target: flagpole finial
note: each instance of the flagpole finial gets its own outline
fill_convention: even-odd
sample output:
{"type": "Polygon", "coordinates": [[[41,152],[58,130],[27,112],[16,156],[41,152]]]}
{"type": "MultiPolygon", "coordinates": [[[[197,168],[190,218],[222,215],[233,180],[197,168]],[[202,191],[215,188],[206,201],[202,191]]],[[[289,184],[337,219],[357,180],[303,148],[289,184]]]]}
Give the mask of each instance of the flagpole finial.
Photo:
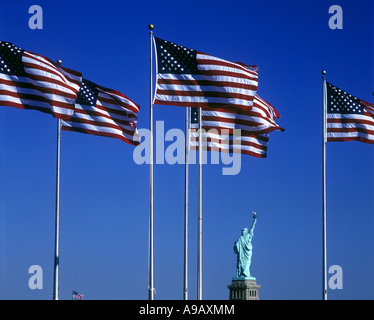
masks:
{"type": "Polygon", "coordinates": [[[154,28],[154,25],[153,24],[149,24],[148,27],[148,28],[151,32],[154,28]]]}
{"type": "Polygon", "coordinates": [[[60,60],[57,60],[57,64],[60,65],[62,64],[62,60],[58,59],[60,60]]]}
{"type": "Polygon", "coordinates": [[[322,70],[321,73],[323,76],[326,75],[326,70],[322,70]]]}

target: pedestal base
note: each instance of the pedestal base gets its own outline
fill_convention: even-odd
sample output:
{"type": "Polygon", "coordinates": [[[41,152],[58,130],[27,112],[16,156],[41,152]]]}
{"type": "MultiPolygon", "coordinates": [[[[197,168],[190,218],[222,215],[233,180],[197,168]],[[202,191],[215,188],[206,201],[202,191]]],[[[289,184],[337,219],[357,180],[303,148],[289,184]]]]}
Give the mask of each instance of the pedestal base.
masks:
{"type": "Polygon", "coordinates": [[[232,284],[227,286],[228,287],[230,291],[229,300],[259,300],[259,290],[261,286],[256,283],[256,280],[252,280],[238,279],[233,278],[232,280],[232,284]]]}

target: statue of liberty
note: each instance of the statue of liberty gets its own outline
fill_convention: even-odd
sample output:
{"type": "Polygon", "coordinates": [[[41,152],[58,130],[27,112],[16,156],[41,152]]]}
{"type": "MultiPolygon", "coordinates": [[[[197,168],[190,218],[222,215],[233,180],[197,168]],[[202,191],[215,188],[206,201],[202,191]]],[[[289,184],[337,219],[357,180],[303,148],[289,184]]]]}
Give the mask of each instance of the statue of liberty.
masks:
{"type": "Polygon", "coordinates": [[[247,228],[243,228],[241,235],[234,245],[234,251],[237,256],[237,264],[236,277],[232,279],[237,279],[250,280],[255,280],[256,278],[251,276],[250,272],[250,268],[252,256],[252,250],[253,248],[252,243],[252,239],[254,235],[254,230],[256,223],[257,217],[255,212],[253,212],[253,220],[252,225],[249,232],[247,228]]]}

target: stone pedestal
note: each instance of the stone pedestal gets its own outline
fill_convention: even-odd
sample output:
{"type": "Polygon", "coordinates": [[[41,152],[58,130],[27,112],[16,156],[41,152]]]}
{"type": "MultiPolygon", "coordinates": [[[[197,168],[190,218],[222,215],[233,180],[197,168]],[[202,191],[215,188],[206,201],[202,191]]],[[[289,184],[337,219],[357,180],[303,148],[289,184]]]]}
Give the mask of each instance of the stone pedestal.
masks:
{"type": "Polygon", "coordinates": [[[228,287],[230,291],[229,300],[259,300],[259,290],[261,286],[256,283],[256,280],[241,279],[233,278],[232,281],[231,285],[226,286],[228,287]]]}

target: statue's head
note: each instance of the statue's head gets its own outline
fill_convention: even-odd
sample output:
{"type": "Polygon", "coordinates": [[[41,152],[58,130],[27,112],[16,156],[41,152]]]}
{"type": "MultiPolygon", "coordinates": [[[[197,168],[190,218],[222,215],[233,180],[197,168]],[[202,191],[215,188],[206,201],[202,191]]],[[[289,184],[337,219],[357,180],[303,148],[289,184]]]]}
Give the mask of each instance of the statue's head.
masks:
{"type": "Polygon", "coordinates": [[[243,228],[241,234],[244,235],[248,233],[248,229],[247,228],[243,228]]]}

